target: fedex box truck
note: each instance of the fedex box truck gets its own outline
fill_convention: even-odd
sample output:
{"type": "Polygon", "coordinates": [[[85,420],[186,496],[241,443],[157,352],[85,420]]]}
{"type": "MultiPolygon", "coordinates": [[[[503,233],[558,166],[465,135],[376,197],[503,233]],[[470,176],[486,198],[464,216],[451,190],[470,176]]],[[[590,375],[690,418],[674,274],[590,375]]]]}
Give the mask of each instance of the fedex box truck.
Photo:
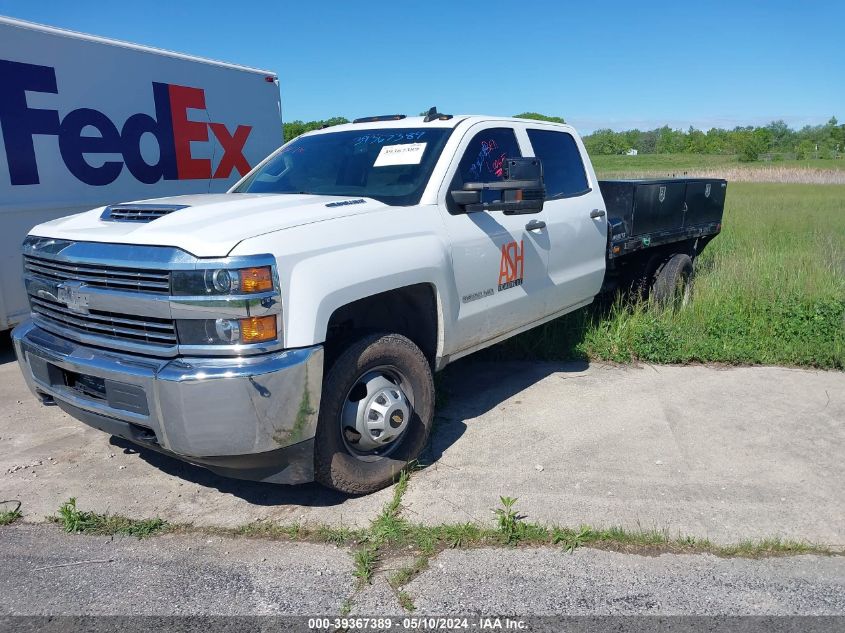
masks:
{"type": "Polygon", "coordinates": [[[283,142],[279,88],[276,73],[243,67],[0,17],[0,332],[23,320],[29,310],[23,286],[20,246],[29,229],[42,222],[107,204],[182,194],[224,191],[283,142]]]}

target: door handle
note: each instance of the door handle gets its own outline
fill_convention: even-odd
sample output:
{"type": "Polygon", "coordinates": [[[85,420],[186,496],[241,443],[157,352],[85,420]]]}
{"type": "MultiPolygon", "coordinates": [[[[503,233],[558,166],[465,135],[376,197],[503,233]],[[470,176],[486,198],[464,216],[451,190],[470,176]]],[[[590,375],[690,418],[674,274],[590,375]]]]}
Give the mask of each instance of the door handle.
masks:
{"type": "Polygon", "coordinates": [[[532,220],[524,226],[526,230],[531,231],[540,230],[546,228],[546,224],[544,221],[532,220]]]}
{"type": "Polygon", "coordinates": [[[590,213],[590,218],[592,219],[596,219],[605,216],[605,211],[600,209],[593,209],[590,213]]]}

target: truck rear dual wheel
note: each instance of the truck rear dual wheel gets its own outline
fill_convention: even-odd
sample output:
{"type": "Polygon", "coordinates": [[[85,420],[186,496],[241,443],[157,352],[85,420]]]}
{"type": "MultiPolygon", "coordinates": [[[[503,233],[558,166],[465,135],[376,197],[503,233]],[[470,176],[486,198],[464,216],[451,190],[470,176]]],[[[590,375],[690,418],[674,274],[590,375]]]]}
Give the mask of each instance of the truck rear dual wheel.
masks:
{"type": "Polygon", "coordinates": [[[431,368],[422,351],[410,339],[397,334],[378,333],[366,335],[353,341],[337,357],[325,377],[315,444],[315,478],[322,484],[345,493],[366,494],[390,485],[405,468],[418,457],[428,441],[434,414],[434,389],[431,368]]]}
{"type": "Polygon", "coordinates": [[[679,307],[687,304],[691,297],[691,280],[694,272],[692,259],[688,255],[679,253],[674,255],[664,262],[656,271],[651,290],[651,296],[656,303],[663,307],[679,307]]]}

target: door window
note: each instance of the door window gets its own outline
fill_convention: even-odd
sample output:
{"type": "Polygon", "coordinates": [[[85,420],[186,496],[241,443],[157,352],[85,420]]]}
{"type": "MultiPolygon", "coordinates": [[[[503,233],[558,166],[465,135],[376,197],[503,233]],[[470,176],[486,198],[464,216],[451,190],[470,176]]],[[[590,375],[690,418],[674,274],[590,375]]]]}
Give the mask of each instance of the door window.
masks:
{"type": "MultiPolygon", "coordinates": [[[[503,169],[506,158],[520,158],[521,154],[514,130],[510,128],[490,128],[476,134],[467,146],[449,190],[459,190],[466,182],[492,182],[504,179],[503,169]]],[[[501,199],[501,192],[491,191],[482,191],[482,202],[494,202],[501,199]]],[[[449,209],[452,213],[461,212],[448,195],[449,209]]]]}
{"type": "Polygon", "coordinates": [[[548,130],[530,129],[527,132],[536,157],[542,161],[546,188],[546,199],[550,200],[581,195],[590,191],[584,167],[579,150],[572,136],[567,133],[548,130]]]}

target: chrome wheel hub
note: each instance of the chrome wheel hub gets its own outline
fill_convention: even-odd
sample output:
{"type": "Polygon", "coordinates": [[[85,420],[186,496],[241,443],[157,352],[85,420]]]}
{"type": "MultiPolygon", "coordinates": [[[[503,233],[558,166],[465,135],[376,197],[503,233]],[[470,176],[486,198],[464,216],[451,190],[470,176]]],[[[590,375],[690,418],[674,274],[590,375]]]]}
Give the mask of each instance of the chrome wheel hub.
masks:
{"type": "Polygon", "coordinates": [[[341,413],[341,431],[346,445],[353,453],[366,455],[381,456],[387,453],[397,444],[396,440],[401,437],[408,426],[412,415],[412,403],[403,387],[403,377],[398,372],[386,369],[376,369],[361,376],[350,391],[341,413]]]}

